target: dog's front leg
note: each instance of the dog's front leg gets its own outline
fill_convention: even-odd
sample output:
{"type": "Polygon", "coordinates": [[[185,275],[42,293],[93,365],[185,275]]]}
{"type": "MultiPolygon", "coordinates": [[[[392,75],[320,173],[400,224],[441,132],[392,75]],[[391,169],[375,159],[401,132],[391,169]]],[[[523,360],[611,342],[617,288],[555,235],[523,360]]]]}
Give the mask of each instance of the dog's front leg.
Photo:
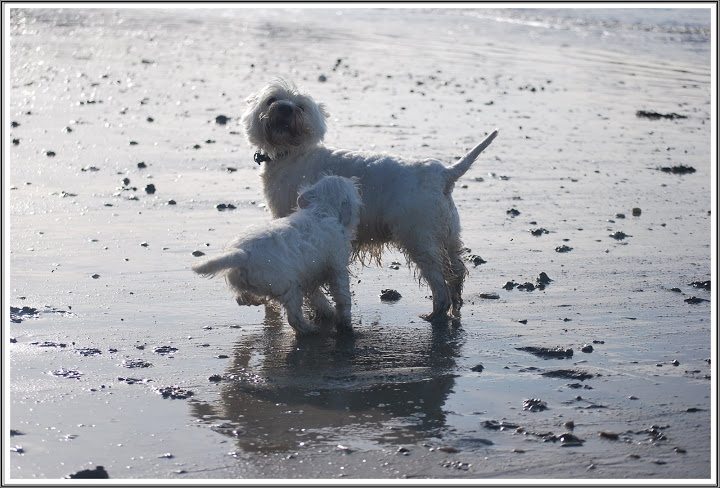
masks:
{"type": "Polygon", "coordinates": [[[309,304],[312,311],[313,311],[315,320],[333,319],[335,315],[335,308],[330,303],[323,292],[321,288],[317,288],[309,297],[309,304]]]}
{"type": "Polygon", "coordinates": [[[298,335],[304,335],[317,333],[319,330],[317,326],[307,321],[304,316],[302,310],[303,296],[300,290],[291,290],[282,297],[282,302],[286,311],[288,322],[298,335]]]}
{"type": "Polygon", "coordinates": [[[334,274],[329,281],[329,290],[336,306],[334,322],[339,333],[352,333],[351,312],[351,298],[349,280],[349,271],[344,267],[334,274]]]}

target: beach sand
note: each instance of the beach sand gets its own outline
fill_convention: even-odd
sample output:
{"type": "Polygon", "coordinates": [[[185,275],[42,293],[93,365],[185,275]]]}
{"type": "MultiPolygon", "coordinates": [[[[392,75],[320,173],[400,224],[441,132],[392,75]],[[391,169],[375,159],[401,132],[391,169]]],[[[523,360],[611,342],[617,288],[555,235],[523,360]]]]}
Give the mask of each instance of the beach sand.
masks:
{"type": "Polygon", "coordinates": [[[9,478],[52,480],[102,465],[111,479],[344,479],[555,480],[559,479],[708,480],[714,477],[714,338],[710,301],[716,295],[701,285],[711,279],[714,181],[710,65],[490,34],[480,22],[452,10],[174,9],[11,10],[7,148],[3,191],[9,224],[5,315],[13,307],[4,339],[10,429],[9,478]],[[354,339],[338,338],[330,329],[317,338],[297,339],[282,316],[267,315],[261,307],[237,307],[222,280],[204,280],[191,272],[195,251],[216,254],[242,228],[268,221],[257,166],[239,123],[246,98],[275,75],[293,80],[329,110],[327,145],[454,161],[496,127],[500,134],[453,191],[469,253],[485,262],[469,263],[460,325],[434,328],[418,317],[432,308],[429,294],[398,251],[388,251],[381,267],[352,267],[354,339]],[[506,282],[536,284],[541,272],[553,280],[541,290],[504,289],[506,282]],[[393,304],[378,299],[383,289],[396,289],[403,297],[393,304]],[[539,356],[530,348],[572,350],[572,355],[539,356]],[[639,110],[684,116],[655,119],[638,116],[639,110]],[[680,174],[661,170],[682,165],[696,171],[680,174]]]}

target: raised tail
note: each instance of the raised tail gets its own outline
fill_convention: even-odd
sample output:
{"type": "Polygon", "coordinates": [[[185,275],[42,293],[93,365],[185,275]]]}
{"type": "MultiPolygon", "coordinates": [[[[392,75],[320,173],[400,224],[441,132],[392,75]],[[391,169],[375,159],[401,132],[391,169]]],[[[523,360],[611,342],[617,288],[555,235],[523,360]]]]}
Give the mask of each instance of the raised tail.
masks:
{"type": "Polygon", "coordinates": [[[451,166],[448,167],[446,173],[446,193],[450,191],[455,182],[467,171],[480,154],[494,139],[498,134],[498,130],[496,129],[490,134],[484,140],[467,153],[461,160],[451,166]]]}
{"type": "Polygon", "coordinates": [[[237,250],[217,257],[208,259],[192,266],[193,271],[204,276],[214,277],[229,269],[241,267],[243,266],[246,260],[246,253],[242,250],[237,250]]]}

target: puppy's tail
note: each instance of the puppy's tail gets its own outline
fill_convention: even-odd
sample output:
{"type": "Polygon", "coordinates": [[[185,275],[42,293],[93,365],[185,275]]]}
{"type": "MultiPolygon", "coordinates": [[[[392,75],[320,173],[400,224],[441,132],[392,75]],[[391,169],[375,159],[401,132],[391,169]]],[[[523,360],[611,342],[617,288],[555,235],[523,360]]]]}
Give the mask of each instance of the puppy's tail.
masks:
{"type": "Polygon", "coordinates": [[[217,257],[208,259],[192,266],[193,271],[204,276],[210,277],[214,277],[229,269],[242,267],[246,261],[246,253],[242,250],[237,250],[217,257]]]}
{"type": "Polygon", "coordinates": [[[490,134],[484,140],[467,153],[462,159],[453,165],[448,167],[446,173],[446,183],[445,192],[449,193],[455,183],[470,167],[485,148],[491,144],[494,139],[498,134],[498,130],[496,129],[490,134]]]}

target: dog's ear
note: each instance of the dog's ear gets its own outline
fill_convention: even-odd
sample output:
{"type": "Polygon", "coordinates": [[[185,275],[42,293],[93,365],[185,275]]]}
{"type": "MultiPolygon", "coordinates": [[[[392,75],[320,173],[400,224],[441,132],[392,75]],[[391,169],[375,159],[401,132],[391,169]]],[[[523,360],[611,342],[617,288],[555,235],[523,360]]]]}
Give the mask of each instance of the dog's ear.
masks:
{"type": "Polygon", "coordinates": [[[339,219],[341,223],[344,227],[348,227],[351,222],[352,218],[352,210],[350,202],[349,203],[347,200],[342,202],[339,213],[339,219]]]}
{"type": "Polygon", "coordinates": [[[330,114],[323,103],[318,103],[318,108],[320,113],[323,117],[324,119],[328,119],[330,116],[330,114]]]}
{"type": "Polygon", "coordinates": [[[312,196],[310,191],[307,191],[300,194],[297,199],[297,204],[300,209],[304,209],[309,205],[312,200],[312,196]]]}

